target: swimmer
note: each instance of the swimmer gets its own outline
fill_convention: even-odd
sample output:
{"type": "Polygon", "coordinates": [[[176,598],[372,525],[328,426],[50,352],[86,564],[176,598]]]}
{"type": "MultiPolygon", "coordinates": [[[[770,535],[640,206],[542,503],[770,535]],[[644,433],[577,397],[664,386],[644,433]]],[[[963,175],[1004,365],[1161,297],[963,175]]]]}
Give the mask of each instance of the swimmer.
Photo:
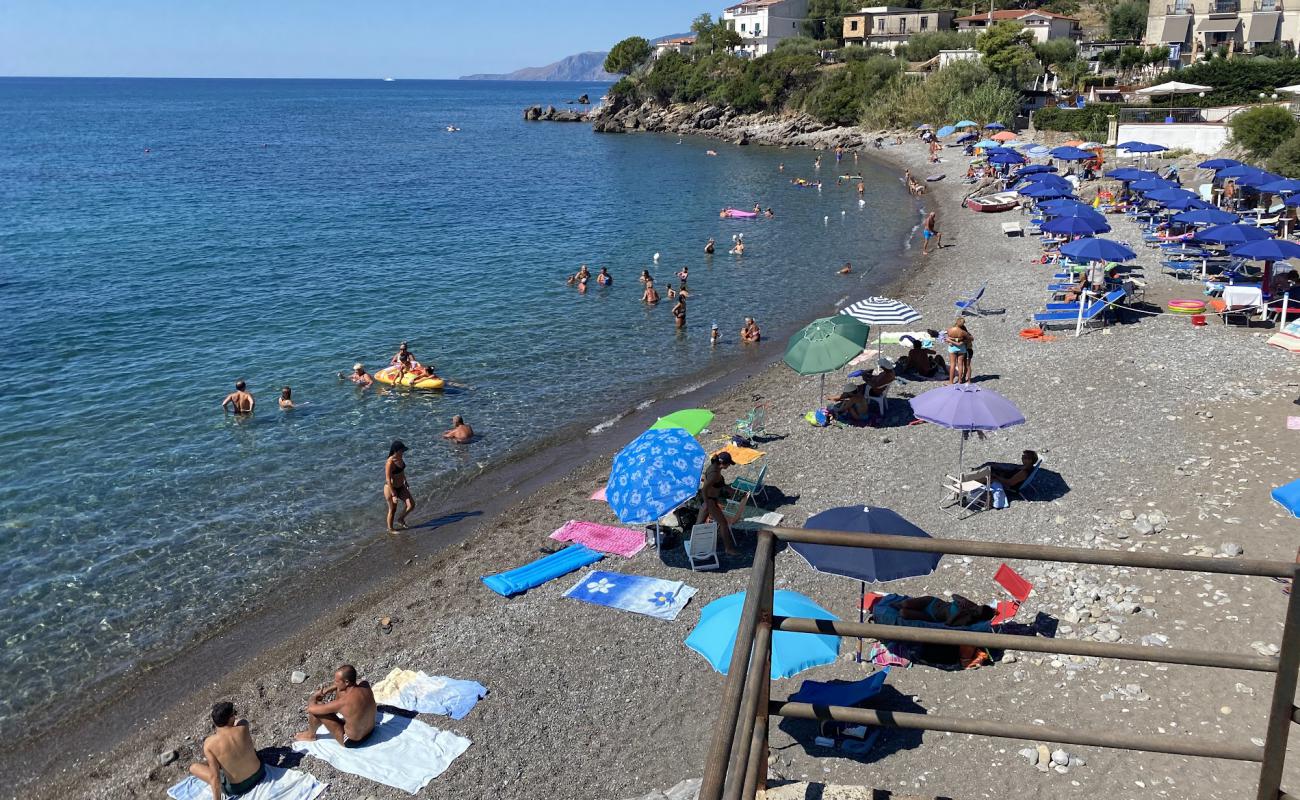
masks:
{"type": "Polygon", "coordinates": [[[784,172],[784,164],[782,161],[778,166],[778,172],[784,172]]]}
{"type": "Polygon", "coordinates": [[[684,299],[689,297],[690,293],[687,289],[686,285],[683,281],[679,286],[677,292],[677,296],[684,299]]]}
{"type": "Polygon", "coordinates": [[[578,282],[578,289],[579,293],[586,294],[588,287],[588,281],[586,277],[582,277],[578,282]]]}
{"type": "Polygon", "coordinates": [[[838,274],[843,275],[850,275],[853,271],[852,267],[851,262],[846,262],[844,266],[838,271],[838,274]]]}
{"type": "Polygon", "coordinates": [[[676,298],[677,294],[675,290],[670,283],[665,283],[665,293],[668,299],[672,299],[676,298]]]}
{"type": "Polygon", "coordinates": [[[719,213],[720,218],[724,219],[728,218],[727,208],[723,208],[719,213]]]}
{"type": "Polygon", "coordinates": [[[762,213],[762,208],[760,204],[756,202],[753,207],[752,211],[756,214],[762,213]]]}
{"type": "Polygon", "coordinates": [[[822,156],[818,155],[814,163],[814,169],[819,170],[821,166],[822,156]]]}
{"type": "Polygon", "coordinates": [[[390,366],[398,366],[398,371],[395,377],[395,382],[400,381],[404,376],[408,372],[414,371],[420,367],[419,362],[415,360],[413,355],[409,350],[406,342],[401,342],[399,346],[399,350],[390,360],[390,366]]]}
{"type": "Polygon", "coordinates": [[[761,341],[761,333],[759,327],[756,323],[753,318],[746,317],[744,324],[740,333],[742,341],[749,343],[757,343],[761,341]]]}
{"type": "Polygon", "coordinates": [[[715,241],[713,238],[709,238],[706,243],[704,250],[706,255],[712,255],[715,251],[715,241]]]}
{"type": "Polygon", "coordinates": [[[451,418],[452,428],[443,433],[442,437],[453,441],[459,444],[463,444],[468,442],[474,437],[474,430],[464,420],[462,416],[456,415],[451,418]]]}
{"type": "Polygon", "coordinates": [[[745,246],[743,239],[738,239],[730,252],[731,254],[739,256],[744,254],[745,246]]]}
{"type": "Polygon", "coordinates": [[[287,386],[283,386],[280,398],[278,400],[279,407],[286,410],[295,408],[291,395],[291,387],[287,386]]]}
{"type": "Polygon", "coordinates": [[[865,185],[863,181],[859,181],[856,188],[857,193],[860,198],[864,196],[865,190],[865,185]]]}
{"type": "Polygon", "coordinates": [[[597,282],[599,285],[608,286],[612,285],[612,277],[608,272],[606,267],[601,267],[597,278],[597,282]]]}
{"type": "Polygon", "coordinates": [[[716,156],[718,155],[716,151],[709,149],[711,150],[706,150],[706,156],[716,156]]]}
{"type": "MultiPolygon", "coordinates": [[[[350,381],[362,388],[368,388],[374,383],[373,378],[366,371],[363,364],[359,362],[354,365],[352,374],[347,376],[350,381]]],[[[340,373],[340,378],[345,377],[340,373]]]]}
{"type": "Polygon", "coordinates": [[[720,331],[716,322],[714,322],[711,327],[710,340],[711,347],[716,347],[720,339],[720,331]]]}
{"type": "Polygon", "coordinates": [[[221,403],[222,411],[233,411],[233,413],[241,415],[254,413],[255,405],[255,399],[246,389],[246,384],[242,379],[235,383],[235,391],[226,396],[221,403]]]}
{"type": "Polygon", "coordinates": [[[765,217],[768,219],[773,219],[775,215],[773,209],[769,206],[764,213],[765,217]]]}
{"type": "Polygon", "coordinates": [[[643,269],[641,275],[639,279],[643,285],[648,285],[653,284],[653,279],[648,270],[643,269]]]}
{"type": "Polygon", "coordinates": [[[654,305],[660,301],[660,296],[654,284],[652,283],[647,283],[643,292],[642,301],[647,304],[654,305]]]}
{"type": "Polygon", "coordinates": [[[676,329],[680,330],[685,328],[686,324],[686,309],[685,298],[679,298],[672,310],[672,314],[674,318],[676,329]]]}
{"type": "Polygon", "coordinates": [[[689,274],[687,267],[683,267],[677,274],[677,276],[681,282],[685,283],[688,279],[689,274]]]}

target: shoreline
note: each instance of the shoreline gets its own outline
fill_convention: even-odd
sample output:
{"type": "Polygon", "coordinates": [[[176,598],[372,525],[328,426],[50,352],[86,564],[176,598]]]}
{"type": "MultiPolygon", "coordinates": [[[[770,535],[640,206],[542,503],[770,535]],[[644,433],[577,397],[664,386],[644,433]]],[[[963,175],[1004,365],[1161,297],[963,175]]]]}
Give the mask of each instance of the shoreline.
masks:
{"type": "MultiPolygon", "coordinates": [[[[84,770],[97,771],[102,755],[131,748],[133,740],[149,735],[137,729],[168,725],[176,716],[203,717],[206,701],[197,699],[195,687],[254,683],[297,650],[357,617],[362,609],[380,604],[403,584],[433,576],[447,559],[474,539],[486,534],[525,498],[562,486],[580,472],[607,467],[611,458],[631,437],[654,421],[666,401],[706,405],[711,401],[732,401],[749,394],[771,370],[781,370],[782,344],[793,332],[824,313],[812,313],[809,317],[765,325],[768,334],[759,347],[740,354],[720,376],[700,382],[717,369],[709,365],[674,379],[692,387],[685,391],[667,391],[670,382],[655,387],[617,416],[575,423],[532,444],[523,445],[469,477],[455,481],[448,492],[435,484],[419,497],[422,507],[412,518],[411,537],[391,538],[378,529],[345,546],[349,554],[313,572],[312,578],[294,577],[257,607],[223,618],[215,631],[164,657],[145,658],[94,687],[98,701],[90,714],[73,709],[71,699],[41,730],[15,736],[13,762],[21,768],[0,767],[0,780],[29,796],[44,796],[34,778],[75,779],[84,770]],[[297,617],[303,607],[314,608],[310,621],[297,617]],[[484,484],[499,483],[495,491],[482,491],[484,484]],[[76,761],[56,767],[73,752],[76,761]],[[131,720],[132,731],[120,726],[123,718],[131,720]]],[[[893,292],[908,284],[924,261],[910,243],[920,217],[915,217],[907,240],[897,245],[901,265],[891,269],[885,262],[840,288],[829,268],[823,312],[830,313],[856,294],[893,292]]],[[[905,165],[865,149],[859,153],[897,176],[905,165]]],[[[912,211],[930,207],[936,198],[913,198],[912,211]]],[[[760,146],[791,146],[759,141],[760,146]]],[[[709,135],[709,131],[692,131],[689,135],[709,135]]],[[[795,147],[820,150],[811,143],[795,147]]]]}

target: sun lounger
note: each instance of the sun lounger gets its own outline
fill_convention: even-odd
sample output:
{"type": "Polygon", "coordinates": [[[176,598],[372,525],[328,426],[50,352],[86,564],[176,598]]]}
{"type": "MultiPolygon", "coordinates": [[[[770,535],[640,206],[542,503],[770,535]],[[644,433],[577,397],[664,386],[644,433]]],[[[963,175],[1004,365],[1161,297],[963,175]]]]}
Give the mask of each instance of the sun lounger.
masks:
{"type": "Polygon", "coordinates": [[[491,576],[486,576],[481,579],[488,588],[501,595],[507,597],[519,594],[568,573],[600,560],[604,555],[581,544],[575,544],[513,570],[491,576]]]}
{"type": "Polygon", "coordinates": [[[987,288],[987,284],[983,285],[969,298],[956,301],[955,307],[958,312],[965,313],[972,313],[978,315],[981,313],[979,306],[979,302],[982,298],[987,288]]]}
{"type": "MultiPolygon", "coordinates": [[[[286,769],[264,764],[266,777],[250,791],[240,796],[242,800],[314,800],[327,789],[328,784],[317,781],[313,776],[298,770],[286,769]]],[[[167,789],[167,796],[173,800],[212,800],[212,790],[210,785],[191,775],[167,789]]]]}
{"type": "Polygon", "coordinates": [[[860,680],[846,683],[833,683],[810,680],[804,680],[798,691],[791,695],[788,701],[813,705],[830,706],[854,707],[878,695],[883,689],[890,670],[886,668],[860,680]]]}
{"type": "Polygon", "coordinates": [[[1102,298],[1091,301],[1080,316],[1077,305],[1073,311],[1049,311],[1045,313],[1035,313],[1034,320],[1042,329],[1052,325],[1066,325],[1092,322],[1100,319],[1104,321],[1104,315],[1111,305],[1123,298],[1125,293],[1123,289],[1118,289],[1109,293],[1102,298]]]}
{"type": "Polygon", "coordinates": [[[413,795],[421,791],[427,784],[446,770],[472,743],[469,739],[432,727],[421,721],[382,712],[378,715],[374,731],[363,742],[345,748],[332,738],[324,726],[318,728],[316,741],[293,741],[292,749],[324,760],[340,771],[352,774],[405,791],[413,795]]]}
{"type": "Polygon", "coordinates": [[[1044,460],[1040,457],[1026,478],[1019,486],[1006,488],[1007,492],[1018,496],[1026,500],[1034,499],[1037,491],[1033,484],[1040,472],[1044,460]]]}

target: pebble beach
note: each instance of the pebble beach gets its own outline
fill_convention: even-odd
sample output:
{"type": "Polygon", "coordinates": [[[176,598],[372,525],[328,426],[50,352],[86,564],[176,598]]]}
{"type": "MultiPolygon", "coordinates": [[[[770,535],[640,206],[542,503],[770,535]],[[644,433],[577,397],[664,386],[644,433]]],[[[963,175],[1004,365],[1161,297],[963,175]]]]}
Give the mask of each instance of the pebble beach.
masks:
{"type": "MultiPolygon", "coordinates": [[[[998,223],[1029,220],[1017,211],[981,215],[961,207],[966,160],[949,149],[938,169],[926,163],[924,144],[912,140],[868,153],[919,176],[944,172],[919,202],[937,214],[944,247],[923,257],[914,238],[910,266],[887,292],[923,313],[922,329],[951,325],[955,302],[985,285],[984,314],[967,318],[977,345],[973,379],[1016,402],[1028,422],[967,443],[966,462],[1011,461],[1030,448],[1045,459],[1042,497],[958,521],[940,508],[942,476],[957,469],[958,434],[932,425],[912,425],[907,400],[940,382],[896,381],[880,426],[815,428],[802,419],[816,401],[818,378],[801,378],[778,362],[700,402],[718,414],[703,443],[718,443],[759,400],[769,408],[762,444],[769,488],[760,505],[794,526],[832,506],[867,505],[889,507],[936,537],[1289,561],[1295,556],[1297,523],[1267,497],[1273,487],[1293,479],[1297,433],[1286,422],[1300,412],[1300,361],[1264,343],[1272,328],[1218,324],[1195,328],[1184,315],[1139,314],[1076,338],[1069,329],[1037,341],[1019,337],[1045,302],[1053,268],[1039,263],[1035,239],[1004,236],[998,223]]],[[[20,797],[157,798],[199,757],[209,705],[228,698],[247,719],[265,760],[307,771],[330,785],[327,796],[378,800],[408,796],[289,751],[307,692],[345,661],[373,681],[397,667],[477,681],[490,692],[464,720],[421,717],[474,743],[420,794],[426,797],[548,797],[594,800],[643,797],[700,776],[724,678],[682,643],[708,602],[746,588],[754,536],[740,536],[741,557],[724,557],[718,572],[692,572],[680,547],[604,560],[598,568],[685,581],[699,593],[672,623],[562,598],[576,573],[507,600],[485,589],[478,578],[531,561],[568,519],[618,525],[608,506],[589,497],[608,478],[612,450],[535,491],[520,492],[501,513],[484,515],[464,540],[409,565],[366,595],[348,598],[213,685],[192,686],[188,699],[120,723],[132,730],[107,752],[38,762],[41,782],[10,781],[0,795],[20,797]]],[[[1036,742],[888,729],[866,756],[817,746],[813,724],[785,721],[772,726],[770,776],[792,798],[805,783],[869,787],[923,797],[1173,798],[1224,800],[1253,795],[1254,766],[1238,763],[1067,746],[1067,760],[1039,769],[1036,742]]],[[[993,666],[953,673],[922,666],[892,670],[888,701],[896,710],[1149,734],[1262,740],[1271,684],[1266,675],[1009,651],[993,666]]],[[[1286,597],[1271,580],[1070,565],[1015,565],[1035,587],[1019,618],[1050,618],[1062,638],[1267,654],[1280,640],[1286,597]]],[[[880,590],[913,595],[958,593],[985,603],[1001,599],[993,560],[946,556],[930,576],[897,581],[880,590]]],[[[804,593],[843,619],[857,619],[857,583],[814,571],[788,549],[777,555],[776,587],[804,593]]],[[[1111,238],[1136,244],[1149,312],[1160,312],[1170,299],[1199,295],[1199,286],[1165,275],[1134,224],[1115,215],[1111,238]]],[[[789,696],[803,680],[859,679],[875,668],[852,660],[848,641],[838,662],[773,684],[773,697],[789,696]]],[[[808,279],[842,285],[847,301],[861,299],[861,280],[829,264],[807,264],[808,279]]],[[[649,419],[677,409],[660,403],[647,412],[649,419]]],[[[789,160],[814,158],[808,150],[791,150],[789,160]]],[[[825,381],[833,390],[848,370],[825,381]]]]}

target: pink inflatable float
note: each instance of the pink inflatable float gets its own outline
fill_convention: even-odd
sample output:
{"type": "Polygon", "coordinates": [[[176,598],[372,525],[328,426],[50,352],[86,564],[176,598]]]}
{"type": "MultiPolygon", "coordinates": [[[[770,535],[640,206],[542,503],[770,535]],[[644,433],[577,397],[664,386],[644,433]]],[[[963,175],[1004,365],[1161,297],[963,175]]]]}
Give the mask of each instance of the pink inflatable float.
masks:
{"type": "Polygon", "coordinates": [[[722,211],[720,216],[727,218],[739,218],[743,219],[748,218],[753,218],[757,217],[757,213],[752,211],[747,211],[734,208],[727,208],[722,211]]]}

